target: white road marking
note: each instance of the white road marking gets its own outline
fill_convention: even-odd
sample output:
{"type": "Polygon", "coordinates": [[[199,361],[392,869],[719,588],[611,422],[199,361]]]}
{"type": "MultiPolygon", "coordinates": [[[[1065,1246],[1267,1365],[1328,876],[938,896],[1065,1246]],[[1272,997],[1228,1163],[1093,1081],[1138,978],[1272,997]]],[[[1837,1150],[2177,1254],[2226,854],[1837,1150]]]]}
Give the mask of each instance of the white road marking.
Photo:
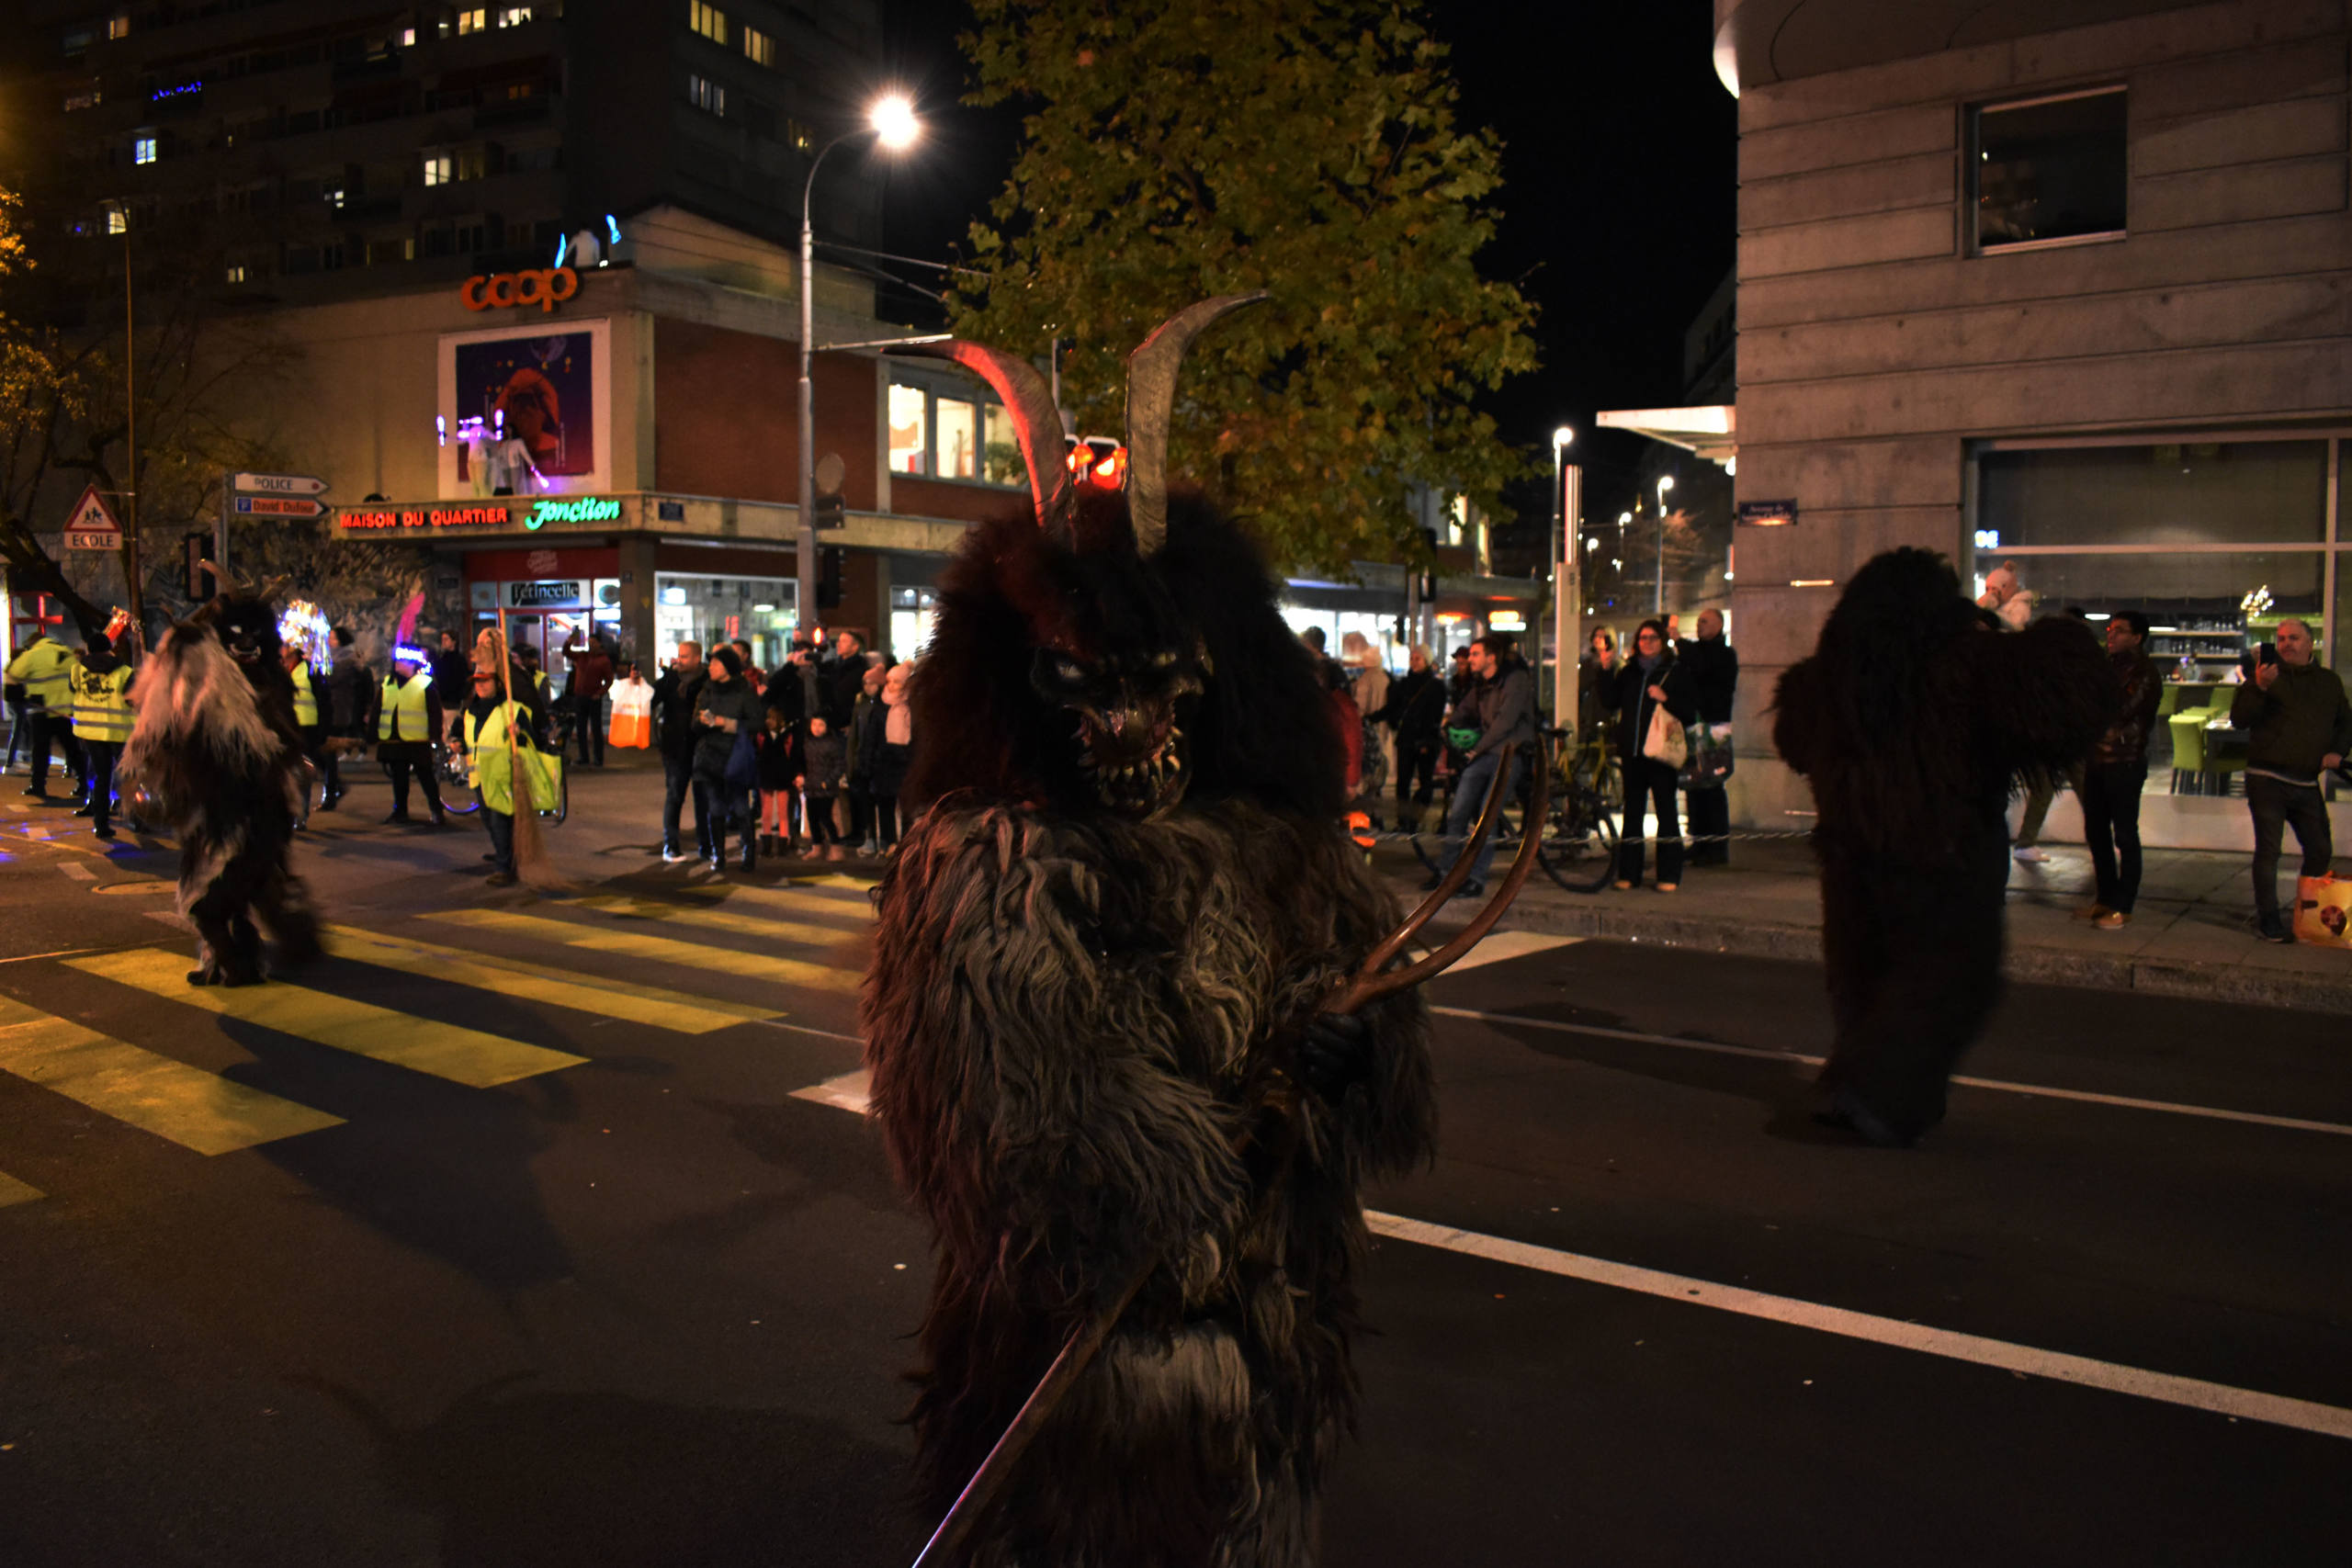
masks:
{"type": "Polygon", "coordinates": [[[763,1026],[807,1033],[850,1043],[864,1045],[864,1040],[861,1036],[801,1025],[775,1019],[762,1019],[754,1021],[763,1026]]]}
{"type": "MultiPolygon", "coordinates": [[[[2352,1410],[2024,1346],[1578,1255],[1368,1210],[1366,1222],[1377,1235],[1593,1283],[1933,1355],[2340,1438],[2352,1438],[2352,1410]]],[[[864,1115],[868,1108],[869,1075],[861,1069],[795,1091],[793,1096],[864,1115]]]]}
{"type": "Polygon", "coordinates": [[[1592,1283],[1941,1357],[2343,1438],[2352,1438],[2352,1409],[2117,1364],[1725,1285],[1368,1211],[1367,1223],[1377,1235],[1592,1283]]]}
{"type": "Polygon", "coordinates": [[[59,868],[67,877],[85,882],[96,881],[95,873],[85,864],[79,862],[66,862],[61,863],[59,868]]]}
{"type": "Polygon", "coordinates": [[[1553,935],[1523,931],[1509,931],[1491,933],[1447,970],[1450,974],[1554,950],[1588,940],[1582,937],[1553,935]]]}
{"type": "Polygon", "coordinates": [[[868,1073],[861,1069],[794,1091],[792,1096],[844,1110],[859,1115],[865,1114],[868,1107],[868,1073]]]}
{"type": "MultiPolygon", "coordinates": [[[[2282,1116],[1954,1074],[1951,1084],[2033,1098],[2043,1098],[2352,1137],[2352,1124],[2282,1116]]],[[[1577,1033],[1714,1054],[1770,1059],[1800,1066],[1821,1066],[1826,1058],[1815,1055],[1684,1038],[1452,1007],[1431,1006],[1431,1014],[1566,1033],[1577,1033]]]]}

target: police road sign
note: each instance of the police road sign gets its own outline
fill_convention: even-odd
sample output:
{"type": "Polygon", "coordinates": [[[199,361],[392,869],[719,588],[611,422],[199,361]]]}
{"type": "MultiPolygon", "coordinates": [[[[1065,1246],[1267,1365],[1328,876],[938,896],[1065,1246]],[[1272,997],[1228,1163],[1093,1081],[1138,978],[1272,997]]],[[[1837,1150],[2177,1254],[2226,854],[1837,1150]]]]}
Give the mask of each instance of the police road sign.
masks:
{"type": "Polygon", "coordinates": [[[314,476],[284,474],[266,474],[240,472],[233,476],[232,489],[243,493],[279,496],[314,496],[323,493],[329,487],[327,482],[314,476]]]}

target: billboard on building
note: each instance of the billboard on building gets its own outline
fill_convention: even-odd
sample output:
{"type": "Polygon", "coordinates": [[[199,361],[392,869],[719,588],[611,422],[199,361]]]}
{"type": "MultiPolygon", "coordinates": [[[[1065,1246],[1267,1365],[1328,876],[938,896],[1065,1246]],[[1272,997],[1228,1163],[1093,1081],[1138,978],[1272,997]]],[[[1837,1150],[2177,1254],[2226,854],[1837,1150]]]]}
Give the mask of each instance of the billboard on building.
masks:
{"type": "Polygon", "coordinates": [[[607,322],[594,320],[444,334],[440,341],[440,490],[445,499],[501,494],[568,494],[610,489],[610,378],[607,322]]]}

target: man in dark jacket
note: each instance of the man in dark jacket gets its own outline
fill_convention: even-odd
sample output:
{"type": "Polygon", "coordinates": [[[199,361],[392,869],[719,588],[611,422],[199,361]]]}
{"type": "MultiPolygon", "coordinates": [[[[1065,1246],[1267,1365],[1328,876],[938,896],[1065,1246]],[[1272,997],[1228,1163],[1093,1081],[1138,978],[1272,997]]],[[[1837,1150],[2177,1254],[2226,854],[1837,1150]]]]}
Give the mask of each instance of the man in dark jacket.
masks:
{"type": "Polygon", "coordinates": [[[837,634],[834,657],[823,665],[822,675],[826,696],[824,710],[830,724],[837,730],[845,730],[852,720],[857,698],[863,691],[865,676],[868,667],[861,639],[855,632],[844,630],[837,634]]]}
{"type": "MultiPolygon", "coordinates": [[[[692,641],[680,642],[675,659],[654,683],[652,716],[655,746],[662,760],[665,780],[662,822],[662,860],[671,863],[686,858],[679,852],[679,828],[682,806],[692,788],[694,751],[698,734],[693,721],[696,698],[706,679],[699,643],[692,641]]],[[[709,825],[701,795],[695,794],[695,825],[698,858],[708,859],[710,854],[709,825]]]]}
{"type": "MultiPolygon", "coordinates": [[[[1498,769],[1507,769],[1502,797],[1510,801],[1521,773],[1523,751],[1535,736],[1534,681],[1510,637],[1493,632],[1469,645],[1469,664],[1476,682],[1471,694],[1476,695],[1479,735],[1470,747],[1446,823],[1446,851],[1438,879],[1453,866],[1498,769]]],[[[1470,877],[1458,891],[1457,897],[1481,895],[1498,846],[1492,833],[1480,847],[1470,877]]]]}
{"type": "Polygon", "coordinates": [[[2120,610],[2108,620],[2105,636],[2109,659],[2122,685],[2118,719],[2096,741],[2078,792],[2096,881],[2095,902],[2082,913],[2101,930],[2119,929],[2130,920],[2142,874],[2143,855],[2138,829],[2141,795],[2146,779],[2148,745],[2161,694],[2162,676],[2143,649],[2149,625],[2144,614],[2120,610]]]}
{"type": "Polygon", "coordinates": [[[2231,725],[2249,732],[2245,785],[2256,839],[2253,866],[2256,905],[2262,939],[2278,943],[2294,941],[2278,906],[2277,872],[2284,826],[2291,822],[2302,854],[2302,875],[2327,875],[2333,859],[2332,834],[2319,774],[2340,767],[2352,745],[2352,709],[2339,676],[2312,660],[2313,644],[2307,623],[2292,618],[2280,621],[2274,633],[2275,657],[2257,657],[2251,678],[2238,688],[2231,705],[2231,725]]]}
{"type": "Polygon", "coordinates": [[[438,646],[431,660],[430,677],[434,694],[444,715],[456,715],[469,698],[471,688],[471,663],[469,656],[460,646],[458,634],[445,629],[438,634],[438,646]]]}
{"type": "Polygon", "coordinates": [[[1444,690],[1431,668],[1427,648],[1416,643],[1410,650],[1408,672],[1392,681],[1386,702],[1373,717],[1394,728],[1397,763],[1396,787],[1399,824],[1408,833],[1418,832],[1420,814],[1432,800],[1436,767],[1442,745],[1442,726],[1446,705],[1444,690]]]}
{"type": "MultiPolygon", "coordinates": [[[[1677,663],[1698,711],[1698,721],[1712,727],[1731,725],[1738,674],[1738,656],[1726,641],[1722,613],[1709,608],[1697,618],[1698,637],[1681,642],[1677,663]]],[[[1693,846],[1687,862],[1693,866],[1727,864],[1730,829],[1726,791],[1720,780],[1686,790],[1689,825],[1693,846]]]]}
{"type": "Polygon", "coordinates": [[[726,840],[730,827],[740,821],[741,835],[741,870],[750,872],[756,866],[757,828],[749,811],[751,791],[756,786],[756,775],[729,776],[740,738],[760,728],[764,710],[744,676],[741,656],[729,645],[714,649],[707,677],[695,700],[693,722],[697,736],[693,754],[693,782],[702,819],[707,824],[707,863],[715,872],[726,869],[726,840]]]}
{"type": "Polygon", "coordinates": [[[614,677],[614,664],[601,639],[593,637],[582,647],[577,631],[562,651],[570,668],[567,698],[573,710],[574,727],[580,744],[582,765],[604,766],[606,738],[604,723],[604,704],[614,677]]]}

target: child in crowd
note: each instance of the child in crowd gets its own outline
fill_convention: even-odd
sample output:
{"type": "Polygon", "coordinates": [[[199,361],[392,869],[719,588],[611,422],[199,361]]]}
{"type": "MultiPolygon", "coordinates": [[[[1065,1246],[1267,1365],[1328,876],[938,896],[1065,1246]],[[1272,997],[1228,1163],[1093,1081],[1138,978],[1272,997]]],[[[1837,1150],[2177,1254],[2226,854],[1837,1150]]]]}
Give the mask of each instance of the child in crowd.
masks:
{"type": "Polygon", "coordinates": [[[805,791],[808,842],[808,858],[846,859],[846,851],[835,830],[833,817],[835,799],[844,785],[847,758],[843,737],[830,732],[831,727],[822,716],[812,716],[807,720],[808,734],[802,749],[803,771],[795,782],[805,791]]]}
{"type": "Polygon", "coordinates": [[[757,779],[761,795],[759,829],[763,836],[762,852],[777,855],[794,848],[798,814],[796,779],[803,773],[800,739],[789,718],[779,707],[767,706],[758,739],[757,779]]]}

